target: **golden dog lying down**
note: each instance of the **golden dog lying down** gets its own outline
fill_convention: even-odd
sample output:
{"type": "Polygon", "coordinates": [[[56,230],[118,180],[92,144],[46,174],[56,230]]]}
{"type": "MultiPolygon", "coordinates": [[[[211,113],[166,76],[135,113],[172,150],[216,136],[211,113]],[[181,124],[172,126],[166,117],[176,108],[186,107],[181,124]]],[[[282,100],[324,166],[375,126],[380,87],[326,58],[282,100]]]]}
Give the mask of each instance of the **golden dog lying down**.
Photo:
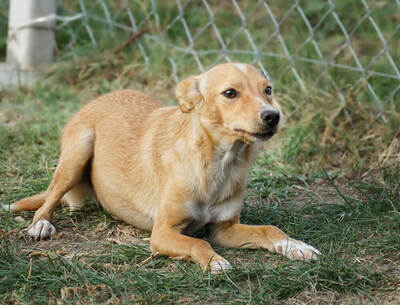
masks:
{"type": "Polygon", "coordinates": [[[215,252],[207,241],[189,236],[206,225],[212,243],[228,247],[264,248],[297,259],[313,259],[319,251],[302,242],[290,238],[275,226],[253,226],[240,224],[239,219],[249,167],[263,141],[269,139],[277,130],[280,117],[279,106],[273,97],[271,85],[253,66],[237,63],[219,65],[200,75],[191,77],[179,83],[176,89],[179,106],[163,107],[154,99],[140,92],[132,90],[117,91],[102,96],[85,106],[69,121],[63,132],[60,160],[49,188],[43,193],[19,201],[9,206],[12,211],[37,210],[28,233],[36,239],[50,238],[56,231],[51,223],[54,209],[63,201],[73,208],[82,207],[87,195],[94,192],[102,207],[113,216],[139,228],[152,231],[150,245],[152,251],[178,259],[187,259],[198,263],[205,271],[208,267],[214,274],[231,268],[230,263],[215,252]]]}

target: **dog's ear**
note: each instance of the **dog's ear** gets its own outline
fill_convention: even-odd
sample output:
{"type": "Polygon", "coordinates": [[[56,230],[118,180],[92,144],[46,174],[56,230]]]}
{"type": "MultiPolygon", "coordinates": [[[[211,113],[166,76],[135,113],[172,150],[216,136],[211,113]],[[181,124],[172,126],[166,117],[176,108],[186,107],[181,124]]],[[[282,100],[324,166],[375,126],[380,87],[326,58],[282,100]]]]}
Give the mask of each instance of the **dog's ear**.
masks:
{"type": "Polygon", "coordinates": [[[180,108],[182,112],[187,113],[193,110],[197,104],[201,103],[203,97],[200,92],[199,87],[199,82],[196,77],[192,76],[182,81],[176,86],[175,93],[179,103],[180,108]]]}

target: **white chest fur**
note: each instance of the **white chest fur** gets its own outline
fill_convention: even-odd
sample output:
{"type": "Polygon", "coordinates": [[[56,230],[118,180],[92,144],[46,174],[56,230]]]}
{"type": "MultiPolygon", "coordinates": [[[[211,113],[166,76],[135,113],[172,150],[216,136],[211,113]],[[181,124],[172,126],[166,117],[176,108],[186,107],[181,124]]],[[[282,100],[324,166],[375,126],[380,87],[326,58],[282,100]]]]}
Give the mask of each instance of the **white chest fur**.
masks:
{"type": "Polygon", "coordinates": [[[228,201],[214,205],[206,204],[208,203],[191,202],[188,207],[188,210],[196,225],[200,227],[208,223],[215,223],[227,220],[239,214],[242,206],[242,199],[237,201],[228,201]]]}
{"type": "Polygon", "coordinates": [[[201,192],[199,197],[190,202],[187,207],[188,214],[192,217],[194,221],[193,226],[198,228],[208,223],[214,223],[227,220],[239,214],[242,206],[242,193],[237,191],[240,189],[242,190],[247,177],[248,161],[244,160],[245,152],[247,146],[243,143],[235,144],[229,151],[216,151],[213,162],[209,167],[206,179],[208,180],[206,191],[201,192]]]}

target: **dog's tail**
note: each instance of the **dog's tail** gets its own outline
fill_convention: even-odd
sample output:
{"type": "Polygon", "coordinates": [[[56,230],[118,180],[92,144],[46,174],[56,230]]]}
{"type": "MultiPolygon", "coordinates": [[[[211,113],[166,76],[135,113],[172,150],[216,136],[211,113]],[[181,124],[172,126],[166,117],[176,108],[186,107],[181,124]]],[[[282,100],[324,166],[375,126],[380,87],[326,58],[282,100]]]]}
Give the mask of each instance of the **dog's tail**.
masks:
{"type": "Polygon", "coordinates": [[[13,211],[31,211],[39,209],[44,203],[46,199],[47,195],[47,191],[46,191],[27,198],[25,198],[14,203],[9,205],[7,204],[3,204],[2,207],[3,209],[13,211]]]}

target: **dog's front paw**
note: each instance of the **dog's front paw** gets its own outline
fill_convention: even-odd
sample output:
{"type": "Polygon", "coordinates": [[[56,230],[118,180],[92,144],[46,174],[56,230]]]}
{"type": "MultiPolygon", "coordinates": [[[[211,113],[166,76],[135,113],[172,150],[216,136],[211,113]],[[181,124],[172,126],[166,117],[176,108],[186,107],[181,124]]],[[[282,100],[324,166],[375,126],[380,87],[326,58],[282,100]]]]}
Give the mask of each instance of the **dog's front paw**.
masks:
{"type": "Polygon", "coordinates": [[[211,274],[219,274],[232,269],[232,267],[230,263],[228,261],[221,257],[217,258],[213,258],[210,263],[210,270],[211,274]]]}
{"type": "Polygon", "coordinates": [[[318,250],[311,246],[301,241],[289,238],[289,239],[279,241],[279,242],[275,243],[274,247],[276,252],[281,254],[291,259],[308,260],[317,259],[317,255],[322,254],[318,250]]]}
{"type": "Polygon", "coordinates": [[[45,239],[50,238],[56,233],[56,229],[55,228],[49,221],[45,220],[39,220],[28,230],[28,234],[33,237],[36,241],[45,239]]]}

